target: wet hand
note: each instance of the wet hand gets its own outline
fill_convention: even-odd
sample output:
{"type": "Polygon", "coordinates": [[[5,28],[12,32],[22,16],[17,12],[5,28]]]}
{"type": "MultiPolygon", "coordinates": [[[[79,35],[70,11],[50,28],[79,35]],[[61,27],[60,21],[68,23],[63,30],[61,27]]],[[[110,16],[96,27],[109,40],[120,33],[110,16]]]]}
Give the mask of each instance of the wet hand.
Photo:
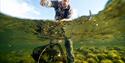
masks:
{"type": "Polygon", "coordinates": [[[41,0],[40,4],[43,6],[45,5],[46,0],[41,0]]]}

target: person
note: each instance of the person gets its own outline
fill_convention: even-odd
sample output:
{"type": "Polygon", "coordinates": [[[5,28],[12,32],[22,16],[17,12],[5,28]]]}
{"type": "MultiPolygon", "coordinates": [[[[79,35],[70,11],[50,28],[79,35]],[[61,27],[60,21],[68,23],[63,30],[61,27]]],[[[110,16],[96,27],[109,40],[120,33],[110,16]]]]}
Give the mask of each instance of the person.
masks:
{"type": "MultiPolygon", "coordinates": [[[[72,11],[71,7],[69,3],[69,0],[65,0],[59,1],[58,0],[54,1],[42,0],[41,0],[40,4],[43,6],[48,7],[53,7],[55,10],[55,19],[61,21],[59,20],[68,19],[72,16],[72,11]]],[[[72,41],[65,36],[67,35],[64,35],[65,47],[66,47],[67,57],[68,63],[74,63],[74,57],[73,50],[72,41]]]]}
{"type": "Polygon", "coordinates": [[[53,7],[55,10],[55,19],[58,20],[69,19],[72,15],[72,11],[71,7],[69,3],[69,0],[65,0],[59,1],[58,0],[54,1],[45,0],[41,0],[40,4],[43,6],[48,7],[53,7]]]}

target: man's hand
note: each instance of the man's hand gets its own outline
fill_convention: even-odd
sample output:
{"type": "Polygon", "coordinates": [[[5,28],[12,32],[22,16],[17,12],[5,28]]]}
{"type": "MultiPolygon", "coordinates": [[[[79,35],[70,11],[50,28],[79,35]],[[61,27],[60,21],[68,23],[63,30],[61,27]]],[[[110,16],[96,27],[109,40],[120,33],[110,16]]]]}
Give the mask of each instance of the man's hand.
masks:
{"type": "Polygon", "coordinates": [[[45,5],[46,0],[41,0],[40,4],[43,6],[45,5]]]}

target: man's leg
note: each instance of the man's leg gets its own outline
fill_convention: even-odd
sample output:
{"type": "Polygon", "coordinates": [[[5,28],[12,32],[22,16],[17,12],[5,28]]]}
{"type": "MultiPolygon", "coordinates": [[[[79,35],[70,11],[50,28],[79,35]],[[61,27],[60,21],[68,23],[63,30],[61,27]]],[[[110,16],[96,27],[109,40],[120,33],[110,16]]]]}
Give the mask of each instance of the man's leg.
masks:
{"type": "Polygon", "coordinates": [[[73,49],[73,45],[71,40],[67,38],[65,38],[65,44],[67,56],[68,63],[74,63],[74,58],[73,49]]]}
{"type": "Polygon", "coordinates": [[[74,58],[73,49],[73,45],[71,39],[68,39],[66,35],[65,34],[64,28],[62,27],[61,26],[61,31],[63,35],[64,39],[65,45],[67,56],[68,63],[74,63],[74,58]]]}

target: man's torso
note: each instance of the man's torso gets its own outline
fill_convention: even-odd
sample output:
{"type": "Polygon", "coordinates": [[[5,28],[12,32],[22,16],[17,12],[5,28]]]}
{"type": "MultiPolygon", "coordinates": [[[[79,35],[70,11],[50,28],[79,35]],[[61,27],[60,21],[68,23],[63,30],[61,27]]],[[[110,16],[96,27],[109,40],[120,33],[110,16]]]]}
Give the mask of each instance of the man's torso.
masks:
{"type": "Polygon", "coordinates": [[[52,7],[54,7],[56,13],[55,18],[57,20],[66,19],[70,18],[71,13],[71,9],[69,4],[67,7],[65,7],[63,6],[62,1],[51,1],[52,5],[52,7]]]}

